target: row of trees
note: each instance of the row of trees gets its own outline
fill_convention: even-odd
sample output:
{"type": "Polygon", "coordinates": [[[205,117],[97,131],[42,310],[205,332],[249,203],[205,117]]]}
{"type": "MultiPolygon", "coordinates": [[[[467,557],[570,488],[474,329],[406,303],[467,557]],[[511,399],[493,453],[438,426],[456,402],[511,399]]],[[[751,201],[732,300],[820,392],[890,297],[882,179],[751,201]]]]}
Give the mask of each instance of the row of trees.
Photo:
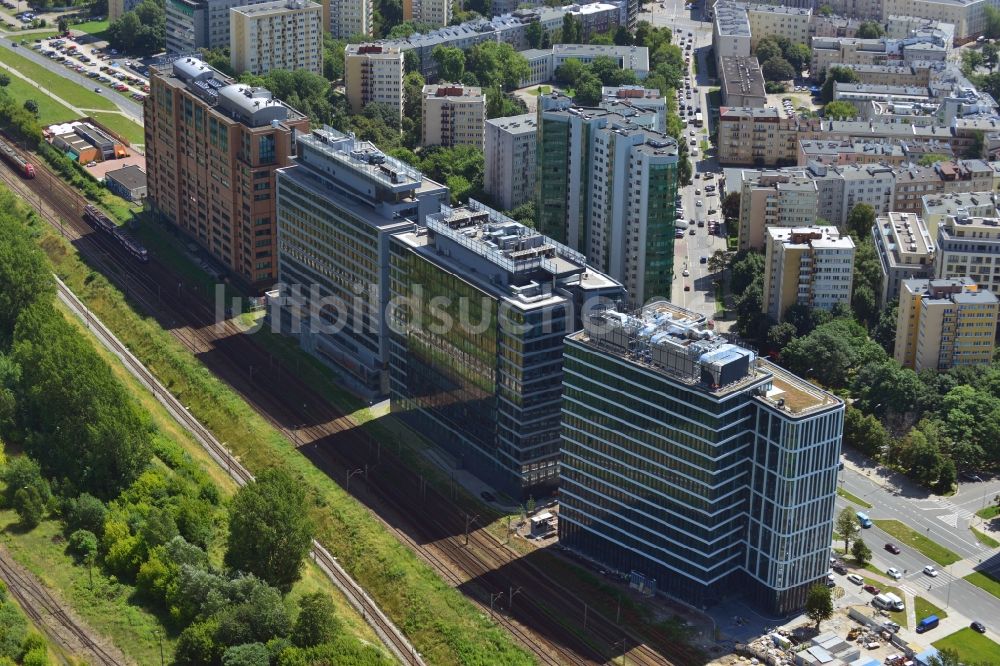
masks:
{"type": "MultiPolygon", "coordinates": [[[[0,195],[0,325],[0,438],[25,452],[8,460],[0,453],[1,504],[16,511],[26,531],[48,518],[61,522],[67,539],[67,552],[83,566],[104,572],[134,587],[145,602],[160,608],[179,635],[176,664],[210,664],[329,663],[332,654],[347,656],[337,663],[382,664],[379,653],[343,634],[327,595],[306,595],[294,607],[285,597],[299,577],[314,532],[303,485],[283,472],[269,469],[238,491],[226,509],[212,480],[180,447],[158,431],[80,331],[55,306],[51,269],[22,222],[38,223],[8,191],[0,195]]],[[[19,638],[0,626],[0,652],[9,657],[19,638]]],[[[17,653],[28,663],[22,639],[17,653]]]]}
{"type": "Polygon", "coordinates": [[[18,664],[22,666],[48,666],[49,662],[46,642],[44,638],[30,629],[27,620],[13,600],[9,598],[7,587],[0,579],[0,664],[18,664]]]}
{"type": "Polygon", "coordinates": [[[161,52],[165,46],[166,30],[164,5],[160,0],[144,0],[140,4],[111,23],[107,32],[108,42],[114,48],[125,53],[145,56],[161,52]]]}
{"type": "Polygon", "coordinates": [[[766,81],[785,81],[793,79],[809,66],[811,59],[811,49],[803,43],[793,43],[785,36],[769,36],[759,41],[754,52],[761,65],[762,72],[766,81]]]}

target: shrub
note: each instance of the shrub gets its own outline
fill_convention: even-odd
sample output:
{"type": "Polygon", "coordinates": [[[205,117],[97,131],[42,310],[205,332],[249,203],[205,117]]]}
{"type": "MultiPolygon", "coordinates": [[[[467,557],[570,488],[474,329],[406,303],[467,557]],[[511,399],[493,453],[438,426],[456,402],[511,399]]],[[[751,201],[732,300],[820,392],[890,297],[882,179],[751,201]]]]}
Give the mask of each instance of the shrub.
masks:
{"type": "Polygon", "coordinates": [[[83,493],[78,497],[70,501],[66,514],[66,520],[68,529],[73,532],[80,530],[86,530],[99,537],[103,534],[107,509],[101,500],[87,493],[83,493]]]}
{"type": "Polygon", "coordinates": [[[80,529],[73,532],[70,536],[67,551],[79,562],[87,562],[96,556],[98,548],[98,540],[95,534],[88,530],[80,529]]]}
{"type": "Polygon", "coordinates": [[[44,516],[45,510],[45,504],[37,489],[33,485],[17,490],[14,496],[14,508],[20,519],[22,526],[29,529],[36,527],[44,516]]]}

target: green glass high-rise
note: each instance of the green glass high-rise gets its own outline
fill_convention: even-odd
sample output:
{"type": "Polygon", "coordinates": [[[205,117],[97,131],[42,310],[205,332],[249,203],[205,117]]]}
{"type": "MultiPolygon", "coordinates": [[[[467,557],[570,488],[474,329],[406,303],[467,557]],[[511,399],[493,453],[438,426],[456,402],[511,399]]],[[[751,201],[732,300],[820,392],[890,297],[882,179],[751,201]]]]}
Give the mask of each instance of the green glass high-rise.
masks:
{"type": "Polygon", "coordinates": [[[667,297],[671,294],[678,173],[678,148],[674,138],[651,129],[644,116],[655,115],[655,110],[634,106],[619,100],[604,102],[600,108],[577,108],[568,97],[556,94],[539,98],[536,158],[538,230],[586,255],[588,261],[624,284],[633,303],[642,303],[657,297],[667,297]]]}
{"type": "Polygon", "coordinates": [[[580,254],[474,201],[464,208],[443,207],[440,213],[427,216],[426,227],[393,235],[390,250],[390,391],[392,411],[449,452],[461,466],[515,499],[551,493],[558,481],[563,344],[566,336],[579,328],[583,313],[620,303],[625,296],[621,284],[588,266],[580,254]]]}

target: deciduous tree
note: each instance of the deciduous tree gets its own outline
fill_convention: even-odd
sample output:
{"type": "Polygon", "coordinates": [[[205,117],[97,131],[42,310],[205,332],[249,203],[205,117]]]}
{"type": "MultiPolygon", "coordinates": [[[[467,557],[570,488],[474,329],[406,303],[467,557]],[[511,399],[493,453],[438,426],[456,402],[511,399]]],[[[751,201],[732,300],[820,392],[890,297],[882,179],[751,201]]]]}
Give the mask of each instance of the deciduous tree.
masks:
{"type": "Polygon", "coordinates": [[[260,474],[255,481],[241,488],[231,502],[228,545],[225,557],[226,564],[233,569],[253,574],[286,592],[300,576],[303,560],[310,548],[314,527],[308,515],[308,508],[303,487],[285,472],[277,469],[270,469],[260,474]]]}
{"type": "Polygon", "coordinates": [[[852,546],[851,551],[853,557],[858,564],[862,566],[867,565],[871,559],[872,555],[870,548],[865,543],[862,539],[858,538],[852,546]]]}
{"type": "Polygon", "coordinates": [[[844,546],[845,552],[850,550],[850,543],[858,533],[860,529],[854,513],[851,509],[845,507],[838,515],[835,525],[835,529],[840,536],[844,539],[844,546]]]}
{"type": "Polygon", "coordinates": [[[299,614],[295,622],[291,637],[294,644],[300,647],[310,647],[333,641],[340,632],[341,627],[335,613],[335,608],[329,596],[321,592],[316,592],[302,597],[299,602],[299,614]]]}
{"type": "Polygon", "coordinates": [[[817,584],[810,587],[807,598],[806,605],[806,613],[808,617],[816,623],[817,632],[822,622],[833,616],[833,603],[832,599],[831,588],[821,584],[817,584]]]}
{"type": "Polygon", "coordinates": [[[882,25],[875,21],[865,21],[860,24],[855,36],[860,39],[875,39],[885,36],[885,30],[882,25]]]}

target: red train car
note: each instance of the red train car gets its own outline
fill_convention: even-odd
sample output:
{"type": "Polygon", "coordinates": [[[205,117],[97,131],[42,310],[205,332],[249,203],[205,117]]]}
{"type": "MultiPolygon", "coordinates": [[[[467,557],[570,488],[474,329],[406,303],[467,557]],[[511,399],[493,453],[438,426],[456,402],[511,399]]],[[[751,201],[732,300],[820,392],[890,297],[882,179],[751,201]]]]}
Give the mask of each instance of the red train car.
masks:
{"type": "Polygon", "coordinates": [[[18,172],[24,178],[30,179],[35,177],[35,167],[20,155],[11,144],[4,140],[0,139],[0,156],[18,172]]]}

